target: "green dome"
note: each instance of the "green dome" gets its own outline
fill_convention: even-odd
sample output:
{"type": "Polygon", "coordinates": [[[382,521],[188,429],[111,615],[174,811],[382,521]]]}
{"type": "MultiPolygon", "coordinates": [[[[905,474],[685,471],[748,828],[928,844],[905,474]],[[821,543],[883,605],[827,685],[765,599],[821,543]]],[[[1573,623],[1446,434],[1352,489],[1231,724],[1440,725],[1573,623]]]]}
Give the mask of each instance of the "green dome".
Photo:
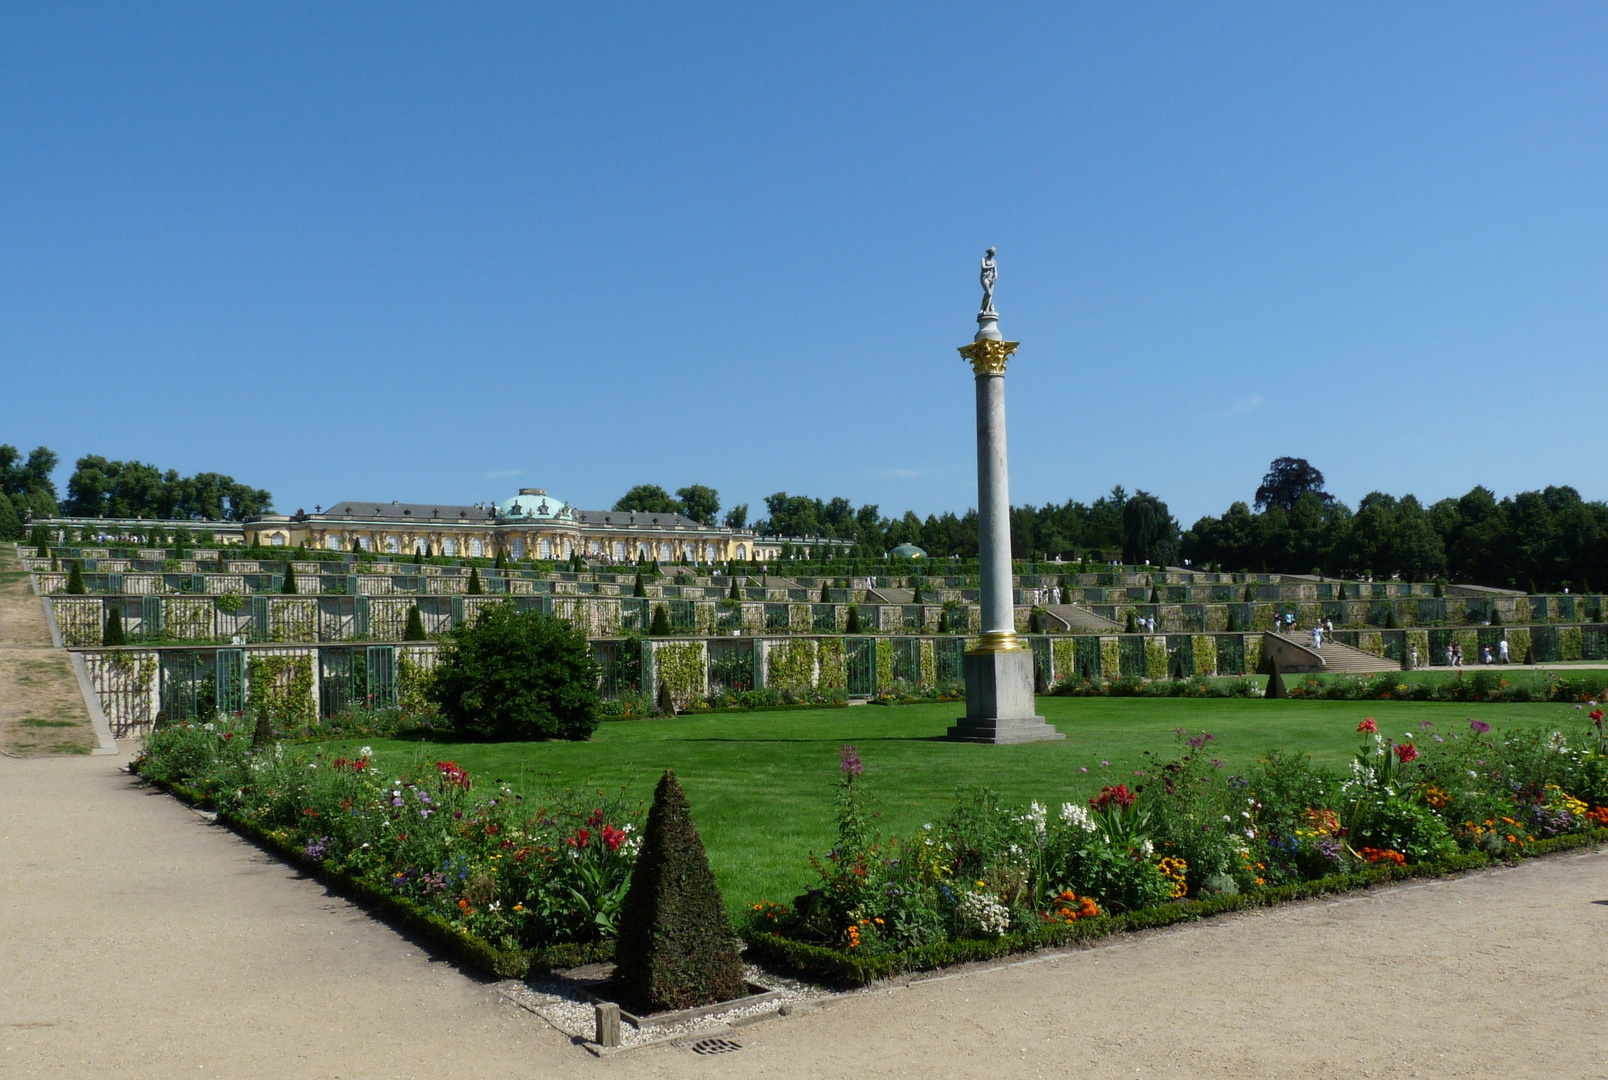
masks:
{"type": "Polygon", "coordinates": [[[896,547],[889,553],[896,557],[917,559],[927,557],[924,550],[912,544],[905,543],[896,547]]]}
{"type": "Polygon", "coordinates": [[[550,520],[573,519],[575,511],[562,500],[548,495],[544,489],[522,489],[517,496],[501,503],[497,508],[499,517],[517,520],[550,520]]]}

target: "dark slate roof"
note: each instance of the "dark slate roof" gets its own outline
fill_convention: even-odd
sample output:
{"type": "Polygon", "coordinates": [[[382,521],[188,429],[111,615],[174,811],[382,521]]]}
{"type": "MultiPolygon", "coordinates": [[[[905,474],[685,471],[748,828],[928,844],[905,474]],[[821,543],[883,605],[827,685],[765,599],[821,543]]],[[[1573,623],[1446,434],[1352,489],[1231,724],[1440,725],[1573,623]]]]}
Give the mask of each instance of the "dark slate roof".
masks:
{"type": "Polygon", "coordinates": [[[618,511],[596,511],[576,510],[576,519],[584,524],[665,528],[676,527],[701,529],[710,527],[680,514],[618,511]]]}
{"type": "Polygon", "coordinates": [[[469,520],[490,520],[492,508],[446,504],[405,504],[394,502],[343,501],[317,515],[325,519],[346,517],[348,509],[353,519],[372,520],[392,520],[409,522],[423,520],[457,521],[461,512],[469,520]]]}
{"type": "MultiPolygon", "coordinates": [[[[468,523],[493,521],[494,506],[490,504],[478,507],[447,504],[407,504],[392,502],[343,501],[314,516],[326,520],[346,518],[348,508],[352,520],[375,520],[405,522],[433,521],[457,523],[461,512],[468,523]]],[[[577,523],[621,527],[706,529],[711,527],[679,514],[596,510],[576,510],[575,516],[577,523]]]]}

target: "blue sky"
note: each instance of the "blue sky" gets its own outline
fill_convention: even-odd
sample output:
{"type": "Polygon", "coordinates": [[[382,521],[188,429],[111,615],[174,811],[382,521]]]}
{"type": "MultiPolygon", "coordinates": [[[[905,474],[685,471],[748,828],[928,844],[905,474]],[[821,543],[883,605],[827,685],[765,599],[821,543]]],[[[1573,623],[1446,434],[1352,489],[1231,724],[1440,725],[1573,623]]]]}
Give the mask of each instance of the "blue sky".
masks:
{"type": "Polygon", "coordinates": [[[1117,483],[1158,493],[1185,524],[1251,494],[1271,457],[1308,456],[1349,503],[1374,488],[1435,499],[1483,483],[1502,493],[1561,482],[1608,497],[1596,406],[1608,389],[1608,8],[1588,5],[525,5],[59,5],[0,8],[0,441],[228,474],[273,491],[283,511],[350,498],[471,502],[538,485],[589,508],[607,505],[634,483],[715,485],[727,505],[783,490],[929,513],[976,503],[971,374],[954,350],[973,334],[981,249],[999,247],[1001,328],[1024,343],[1007,379],[1014,503],[1094,499],[1117,483]]]}

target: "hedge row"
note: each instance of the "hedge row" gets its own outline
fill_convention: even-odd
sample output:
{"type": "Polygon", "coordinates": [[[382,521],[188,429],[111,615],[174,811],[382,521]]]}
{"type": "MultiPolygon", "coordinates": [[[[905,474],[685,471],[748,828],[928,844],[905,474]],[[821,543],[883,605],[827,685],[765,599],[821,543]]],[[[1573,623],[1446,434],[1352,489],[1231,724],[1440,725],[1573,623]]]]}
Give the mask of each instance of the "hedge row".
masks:
{"type": "MultiPolygon", "coordinates": [[[[1478,869],[1496,862],[1512,864],[1515,858],[1494,858],[1480,851],[1409,866],[1385,866],[1238,894],[1056,924],[994,938],[951,941],[889,954],[860,956],[749,929],[744,931],[749,959],[762,959],[810,977],[850,985],[864,985],[902,973],[929,970],[1095,940],[1119,933],[1153,929],[1227,913],[1368,888],[1410,878],[1435,877],[1478,869]]],[[[1525,858],[1608,842],[1607,828],[1532,842],[1517,858],[1525,858]]]]}

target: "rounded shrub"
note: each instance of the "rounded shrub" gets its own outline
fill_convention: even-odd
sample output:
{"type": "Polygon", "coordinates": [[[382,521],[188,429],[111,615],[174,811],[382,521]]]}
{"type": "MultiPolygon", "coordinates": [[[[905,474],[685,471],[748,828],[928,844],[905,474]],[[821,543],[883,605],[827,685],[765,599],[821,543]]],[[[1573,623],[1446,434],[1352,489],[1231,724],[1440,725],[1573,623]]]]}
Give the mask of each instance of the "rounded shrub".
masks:
{"type": "Polygon", "coordinates": [[[497,604],[484,611],[473,623],[449,634],[426,692],[443,717],[459,734],[492,740],[587,739],[596,728],[599,708],[598,668],[586,638],[565,621],[536,612],[522,612],[508,604],[497,604]]]}

